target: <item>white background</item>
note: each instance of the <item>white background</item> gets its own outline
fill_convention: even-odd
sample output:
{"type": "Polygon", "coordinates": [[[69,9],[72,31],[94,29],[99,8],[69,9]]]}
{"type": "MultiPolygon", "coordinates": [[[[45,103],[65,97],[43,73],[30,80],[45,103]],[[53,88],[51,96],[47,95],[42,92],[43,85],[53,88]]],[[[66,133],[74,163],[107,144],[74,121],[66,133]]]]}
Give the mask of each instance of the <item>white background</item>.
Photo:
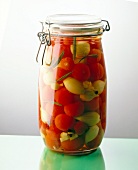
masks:
{"type": "Polygon", "coordinates": [[[53,0],[0,0],[0,134],[35,135],[39,135],[38,125],[37,100],[37,85],[39,65],[35,61],[36,56],[39,44],[37,33],[42,30],[39,21],[44,20],[47,15],[58,13],[78,13],[95,14],[109,21],[111,28],[110,32],[105,32],[103,36],[103,46],[108,78],[108,111],[106,137],[129,137],[134,138],[138,137],[138,59],[138,2],[111,0],[59,0],[61,1],[53,0]]]}

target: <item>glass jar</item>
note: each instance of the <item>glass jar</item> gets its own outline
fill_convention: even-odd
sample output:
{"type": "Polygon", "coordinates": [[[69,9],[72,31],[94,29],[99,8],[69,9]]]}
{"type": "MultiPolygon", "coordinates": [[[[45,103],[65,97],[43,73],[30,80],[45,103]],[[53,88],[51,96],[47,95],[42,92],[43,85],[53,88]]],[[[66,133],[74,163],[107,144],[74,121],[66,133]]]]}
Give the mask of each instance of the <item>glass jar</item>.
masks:
{"type": "Polygon", "coordinates": [[[40,54],[42,58],[42,63],[40,67],[38,90],[39,112],[39,123],[40,133],[47,147],[54,151],[74,155],[78,155],[87,154],[97,149],[101,142],[105,132],[106,124],[106,98],[107,86],[106,69],[104,61],[104,57],[101,40],[103,32],[110,30],[109,23],[93,15],[84,15],[78,14],[72,15],[68,14],[64,15],[61,14],[57,15],[48,16],[45,22],[42,22],[42,32],[37,33],[40,39],[40,45],[36,60],[40,54]]]}

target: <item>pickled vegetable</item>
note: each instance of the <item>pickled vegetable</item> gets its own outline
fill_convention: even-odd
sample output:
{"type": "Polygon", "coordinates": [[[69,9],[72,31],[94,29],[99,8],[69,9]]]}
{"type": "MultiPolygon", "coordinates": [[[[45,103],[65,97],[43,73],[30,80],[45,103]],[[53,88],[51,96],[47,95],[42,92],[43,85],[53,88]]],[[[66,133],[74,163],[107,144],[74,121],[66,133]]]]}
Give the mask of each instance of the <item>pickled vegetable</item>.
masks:
{"type": "Polygon", "coordinates": [[[63,82],[66,89],[70,92],[74,94],[84,94],[85,92],[85,90],[82,83],[76,79],[72,77],[67,77],[69,78],[66,78],[63,82]]]}
{"type": "Polygon", "coordinates": [[[72,154],[79,152],[83,152],[97,148],[100,144],[102,140],[106,126],[106,76],[105,67],[102,48],[100,38],[89,37],[54,37],[51,41],[51,46],[47,48],[46,53],[44,59],[44,63],[40,69],[39,82],[39,120],[40,132],[48,148],[57,151],[72,154]],[[51,62],[51,65],[46,65],[46,62],[51,62]],[[48,57],[46,60],[46,54],[48,57]]]}
{"type": "Polygon", "coordinates": [[[76,47],[73,46],[75,45],[71,45],[70,49],[71,48],[72,55],[75,47],[76,49],[76,54],[77,58],[81,58],[88,55],[90,51],[90,44],[87,42],[83,41],[79,41],[76,43],[76,47]]]}
{"type": "Polygon", "coordinates": [[[93,81],[102,79],[104,75],[104,70],[103,66],[99,63],[95,63],[93,64],[89,64],[89,67],[91,75],[91,80],[93,81]]]}
{"type": "Polygon", "coordinates": [[[68,57],[64,58],[60,61],[60,62],[58,66],[59,67],[60,67],[66,70],[71,71],[72,71],[72,70],[74,66],[74,62],[72,58],[68,57]]]}
{"type": "Polygon", "coordinates": [[[55,120],[55,124],[58,129],[62,131],[66,131],[72,128],[75,122],[74,118],[69,116],[65,114],[60,114],[56,116],[55,120]]]}
{"type": "Polygon", "coordinates": [[[86,64],[80,63],[79,63],[75,65],[73,71],[72,72],[72,76],[76,79],[80,81],[84,81],[88,80],[90,76],[90,72],[89,68],[86,64]]]}
{"type": "Polygon", "coordinates": [[[83,114],[84,110],[84,106],[83,102],[79,101],[77,102],[76,102],[69,104],[65,106],[64,105],[64,110],[66,114],[73,117],[78,116],[82,114],[83,114]]]}
{"type": "Polygon", "coordinates": [[[60,89],[55,92],[55,100],[62,105],[66,105],[72,103],[74,99],[74,95],[68,91],[65,87],[64,87],[60,89]]]}
{"type": "Polygon", "coordinates": [[[96,91],[97,89],[99,95],[100,94],[103,92],[103,91],[105,87],[105,82],[101,80],[98,80],[94,82],[93,85],[96,91]]]}
{"type": "Polygon", "coordinates": [[[79,120],[85,123],[90,126],[96,125],[100,120],[100,115],[96,112],[89,112],[85,113],[81,116],[76,117],[75,119],[79,120]]]}
{"type": "Polygon", "coordinates": [[[96,125],[92,126],[86,133],[85,140],[86,144],[94,139],[95,139],[98,134],[99,130],[99,127],[96,125]]]}

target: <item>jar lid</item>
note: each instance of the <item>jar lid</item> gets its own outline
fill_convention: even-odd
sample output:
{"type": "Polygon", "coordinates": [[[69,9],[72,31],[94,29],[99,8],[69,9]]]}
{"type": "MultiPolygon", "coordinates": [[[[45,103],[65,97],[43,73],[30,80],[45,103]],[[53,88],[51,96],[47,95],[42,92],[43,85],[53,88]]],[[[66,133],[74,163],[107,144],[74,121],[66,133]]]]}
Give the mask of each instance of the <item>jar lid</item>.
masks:
{"type": "Polygon", "coordinates": [[[104,24],[102,22],[101,18],[98,17],[94,15],[82,14],[58,14],[56,15],[52,15],[48,16],[45,23],[49,26],[50,33],[53,35],[58,34],[58,36],[62,35],[67,36],[78,36],[83,35],[81,36],[88,35],[97,35],[102,34],[104,30],[103,28],[104,24]]]}
{"type": "Polygon", "coordinates": [[[70,24],[93,24],[100,23],[101,21],[101,19],[94,15],[82,14],[58,14],[54,15],[51,15],[47,17],[47,20],[46,18],[47,23],[52,24],[65,24],[63,25],[70,24]]]}

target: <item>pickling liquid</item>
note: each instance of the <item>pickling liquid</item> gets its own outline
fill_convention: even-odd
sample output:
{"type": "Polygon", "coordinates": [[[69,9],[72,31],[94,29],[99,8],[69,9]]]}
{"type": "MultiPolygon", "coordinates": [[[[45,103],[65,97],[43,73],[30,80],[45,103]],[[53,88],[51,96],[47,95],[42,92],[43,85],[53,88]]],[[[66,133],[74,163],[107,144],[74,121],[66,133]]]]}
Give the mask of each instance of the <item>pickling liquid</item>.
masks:
{"type": "Polygon", "coordinates": [[[106,80],[106,70],[104,60],[104,56],[102,48],[101,40],[100,36],[93,37],[89,36],[90,37],[51,37],[51,45],[47,46],[44,57],[42,66],[40,67],[39,80],[39,123],[40,133],[47,147],[52,150],[73,155],[86,154],[91,152],[97,148],[100,144],[103,138],[106,126],[106,93],[107,89],[106,80]]]}

